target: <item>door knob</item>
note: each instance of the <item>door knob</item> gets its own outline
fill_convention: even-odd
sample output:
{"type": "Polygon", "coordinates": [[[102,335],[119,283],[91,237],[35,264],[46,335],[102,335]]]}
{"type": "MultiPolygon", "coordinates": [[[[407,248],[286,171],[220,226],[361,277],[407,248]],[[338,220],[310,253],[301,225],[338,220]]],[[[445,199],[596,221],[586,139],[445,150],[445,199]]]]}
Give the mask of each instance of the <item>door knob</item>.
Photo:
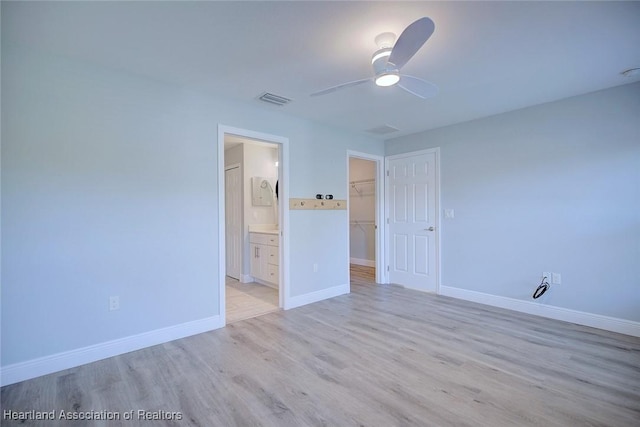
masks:
{"type": "Polygon", "coordinates": [[[431,226],[428,228],[423,230],[428,231],[433,231],[436,229],[432,226],[431,226]]]}

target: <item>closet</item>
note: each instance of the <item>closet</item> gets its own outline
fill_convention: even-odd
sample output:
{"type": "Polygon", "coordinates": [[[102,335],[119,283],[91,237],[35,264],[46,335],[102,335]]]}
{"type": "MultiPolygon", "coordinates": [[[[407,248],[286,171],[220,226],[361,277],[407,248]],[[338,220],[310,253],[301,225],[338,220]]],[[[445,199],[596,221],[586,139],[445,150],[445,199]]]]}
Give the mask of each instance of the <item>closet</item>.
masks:
{"type": "Polygon", "coordinates": [[[351,264],[369,267],[375,267],[376,205],[376,162],[352,157],[349,161],[349,210],[350,232],[350,258],[351,264]]]}

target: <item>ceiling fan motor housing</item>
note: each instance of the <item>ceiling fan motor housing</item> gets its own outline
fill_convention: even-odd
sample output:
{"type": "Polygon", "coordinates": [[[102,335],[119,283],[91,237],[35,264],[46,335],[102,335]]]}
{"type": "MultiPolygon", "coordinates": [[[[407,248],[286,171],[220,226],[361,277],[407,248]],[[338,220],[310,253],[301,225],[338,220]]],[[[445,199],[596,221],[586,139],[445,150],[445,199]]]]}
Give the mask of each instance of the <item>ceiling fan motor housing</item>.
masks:
{"type": "Polygon", "coordinates": [[[386,72],[391,71],[394,69],[389,67],[388,59],[391,53],[392,48],[387,47],[378,50],[373,54],[372,59],[372,63],[374,70],[376,76],[380,74],[386,72]]]}

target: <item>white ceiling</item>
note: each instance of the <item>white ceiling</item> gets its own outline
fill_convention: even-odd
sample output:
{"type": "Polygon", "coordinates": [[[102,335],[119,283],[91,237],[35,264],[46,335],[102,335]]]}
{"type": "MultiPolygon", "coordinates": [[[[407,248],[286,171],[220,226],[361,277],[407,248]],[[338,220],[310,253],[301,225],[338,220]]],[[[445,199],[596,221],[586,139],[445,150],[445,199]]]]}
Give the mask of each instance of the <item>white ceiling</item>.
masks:
{"type": "Polygon", "coordinates": [[[622,70],[640,66],[640,2],[360,2],[252,2],[2,2],[2,45],[20,45],[72,57],[223,97],[239,99],[266,108],[361,132],[385,124],[401,129],[383,138],[413,133],[640,80],[619,75],[622,70]],[[372,75],[370,57],[375,50],[374,37],[387,30],[400,34],[407,25],[424,15],[435,21],[435,33],[402,71],[437,84],[441,90],[435,99],[421,100],[397,88],[378,88],[372,83],[313,98],[308,95],[330,86],[372,75]],[[255,100],[265,90],[294,100],[281,108],[255,100]]]}

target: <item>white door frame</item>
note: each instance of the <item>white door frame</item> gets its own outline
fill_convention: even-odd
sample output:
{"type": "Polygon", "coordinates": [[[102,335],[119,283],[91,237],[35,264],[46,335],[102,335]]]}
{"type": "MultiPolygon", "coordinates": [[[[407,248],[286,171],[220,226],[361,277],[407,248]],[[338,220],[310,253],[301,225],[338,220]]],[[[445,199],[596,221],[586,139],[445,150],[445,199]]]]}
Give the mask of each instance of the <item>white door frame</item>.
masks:
{"type": "MultiPolygon", "coordinates": [[[[389,171],[389,163],[391,160],[416,156],[433,153],[435,153],[435,189],[436,193],[435,198],[436,202],[435,213],[435,231],[436,245],[435,243],[436,252],[435,256],[436,280],[436,294],[440,294],[441,282],[441,231],[440,208],[441,204],[440,197],[441,190],[440,179],[440,147],[414,151],[385,157],[385,192],[385,225],[389,218],[389,209],[390,205],[388,184],[389,185],[388,175],[389,171]]],[[[390,249],[389,245],[385,245],[385,256],[388,261],[390,256],[390,249]]],[[[386,226],[385,236],[387,243],[390,238],[388,234],[389,228],[386,226]]],[[[388,266],[385,269],[387,284],[389,279],[389,275],[387,270],[388,266]]]]}
{"type": "Polygon", "coordinates": [[[218,232],[219,252],[218,263],[219,275],[218,279],[219,295],[219,311],[223,325],[226,325],[226,306],[225,301],[226,295],[225,276],[226,260],[225,229],[225,211],[224,180],[225,176],[224,155],[224,134],[229,134],[258,140],[279,145],[278,155],[279,205],[278,213],[280,230],[279,243],[280,258],[279,271],[279,307],[284,308],[289,306],[290,293],[289,284],[289,211],[288,207],[289,193],[289,139],[285,137],[218,124],[218,208],[218,219],[219,223],[218,232]]]}
{"type": "MultiPolygon", "coordinates": [[[[351,150],[347,150],[347,190],[346,195],[350,194],[349,183],[350,174],[349,165],[349,158],[352,157],[372,161],[376,163],[376,189],[375,220],[377,227],[375,233],[376,283],[388,283],[386,271],[386,261],[385,238],[386,234],[385,219],[385,190],[386,184],[384,179],[385,161],[385,157],[351,150]]],[[[350,213],[349,197],[347,199],[347,209],[350,213]]],[[[348,240],[350,243],[350,234],[348,234],[348,240]]],[[[350,227],[347,227],[348,233],[350,232],[350,227]]],[[[350,263],[350,252],[348,262],[350,263]]]]}

